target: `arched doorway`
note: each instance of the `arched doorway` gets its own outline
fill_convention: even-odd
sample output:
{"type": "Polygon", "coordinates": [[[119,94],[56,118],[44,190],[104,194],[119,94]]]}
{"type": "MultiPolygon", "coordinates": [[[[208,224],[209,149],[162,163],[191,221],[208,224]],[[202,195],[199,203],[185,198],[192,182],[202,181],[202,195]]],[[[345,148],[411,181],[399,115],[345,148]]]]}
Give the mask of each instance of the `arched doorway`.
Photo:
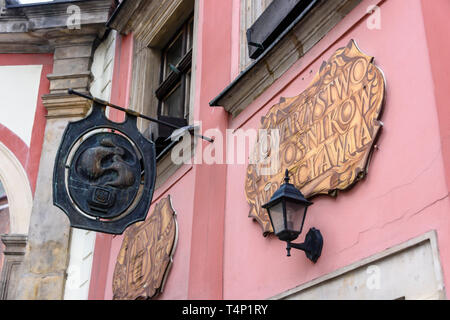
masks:
{"type": "Polygon", "coordinates": [[[4,144],[0,142],[0,222],[1,254],[0,263],[1,269],[0,292],[0,299],[14,299],[15,293],[15,288],[18,278],[18,271],[24,256],[32,207],[32,193],[27,175],[20,162],[15,156],[4,144]]]}
{"type": "Polygon", "coordinates": [[[32,193],[28,178],[26,173],[18,159],[15,156],[4,144],[0,142],[0,176],[8,201],[10,220],[10,234],[27,234],[28,230],[32,207],[32,193]]]}

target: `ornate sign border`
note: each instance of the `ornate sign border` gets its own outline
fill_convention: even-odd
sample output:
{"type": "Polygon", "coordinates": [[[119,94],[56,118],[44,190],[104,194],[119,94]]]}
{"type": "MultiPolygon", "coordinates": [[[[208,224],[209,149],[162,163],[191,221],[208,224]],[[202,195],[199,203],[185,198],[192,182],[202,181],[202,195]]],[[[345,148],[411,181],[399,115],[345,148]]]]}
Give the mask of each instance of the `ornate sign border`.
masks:
{"type": "Polygon", "coordinates": [[[178,224],[176,218],[176,212],[173,208],[172,203],[171,196],[169,195],[157,203],[153,211],[149,217],[145,222],[137,223],[126,230],[120,251],[117,260],[113,277],[113,291],[115,300],[124,300],[151,299],[163,292],[167,277],[173,262],[173,256],[176,249],[178,238],[178,224]]]}
{"type": "Polygon", "coordinates": [[[153,142],[146,139],[139,131],[137,127],[137,117],[127,113],[125,122],[119,123],[113,122],[105,117],[105,106],[95,102],[88,117],[81,120],[69,123],[66,128],[55,161],[53,180],[53,201],[56,206],[63,210],[68,217],[72,227],[77,228],[112,234],[122,234],[127,227],[139,221],[145,220],[153,195],[156,177],[156,163],[155,146],[153,142]],[[92,216],[89,212],[85,212],[76,205],[70,194],[68,179],[74,163],[72,156],[88,137],[97,134],[103,134],[107,131],[109,135],[116,135],[128,139],[134,146],[142,161],[141,166],[143,176],[136,177],[140,189],[136,199],[125,213],[111,219],[92,216]]]}

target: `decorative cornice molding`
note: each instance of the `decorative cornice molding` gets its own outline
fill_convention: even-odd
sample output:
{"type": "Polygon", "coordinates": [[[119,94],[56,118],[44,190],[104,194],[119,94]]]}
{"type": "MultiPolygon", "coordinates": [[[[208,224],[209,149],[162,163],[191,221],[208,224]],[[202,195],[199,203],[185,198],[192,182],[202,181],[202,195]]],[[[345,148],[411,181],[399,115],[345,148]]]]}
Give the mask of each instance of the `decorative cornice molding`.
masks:
{"type": "Polygon", "coordinates": [[[112,10],[116,5],[116,0],[80,0],[76,1],[61,1],[50,3],[27,5],[15,4],[7,6],[6,15],[0,17],[0,53],[54,53],[53,74],[47,75],[50,82],[50,94],[42,96],[42,100],[48,112],[47,119],[85,116],[91,104],[83,99],[69,96],[66,92],[70,87],[81,92],[88,92],[92,77],[90,70],[94,51],[97,44],[103,38],[107,31],[105,24],[108,20],[112,10]],[[71,27],[68,23],[72,15],[80,12],[80,19],[78,28],[71,27]],[[76,6],[75,10],[71,10],[70,6],[76,6]]]}
{"type": "Polygon", "coordinates": [[[43,103],[48,112],[47,117],[48,119],[63,118],[67,117],[71,118],[76,117],[84,117],[92,106],[91,102],[83,98],[78,97],[67,94],[50,94],[42,96],[43,103]]]}
{"type": "Polygon", "coordinates": [[[5,259],[3,265],[0,282],[0,300],[14,299],[18,276],[18,271],[20,270],[20,266],[24,258],[28,238],[27,235],[21,234],[5,234],[0,236],[2,241],[5,245],[4,254],[5,259]]]}
{"type": "Polygon", "coordinates": [[[27,235],[19,234],[4,234],[0,236],[2,241],[5,246],[5,250],[4,250],[3,254],[8,255],[24,255],[25,253],[25,248],[27,243],[27,239],[28,239],[27,235]]]}
{"type": "Polygon", "coordinates": [[[26,7],[22,7],[22,11],[28,19],[30,23],[31,30],[55,28],[65,28],[69,19],[73,13],[69,9],[70,6],[75,6],[79,8],[81,15],[80,25],[82,30],[83,26],[94,24],[103,24],[108,20],[113,1],[109,0],[90,0],[92,1],[60,3],[56,2],[51,4],[26,7]]]}

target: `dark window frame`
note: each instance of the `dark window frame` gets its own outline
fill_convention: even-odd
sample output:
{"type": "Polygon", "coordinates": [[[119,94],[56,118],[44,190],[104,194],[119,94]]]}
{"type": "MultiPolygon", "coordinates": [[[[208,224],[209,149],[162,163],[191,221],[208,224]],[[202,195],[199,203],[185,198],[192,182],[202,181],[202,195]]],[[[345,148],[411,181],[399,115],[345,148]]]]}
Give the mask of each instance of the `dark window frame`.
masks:
{"type": "MultiPolygon", "coordinates": [[[[159,72],[159,85],[154,93],[158,101],[157,106],[157,117],[161,120],[180,127],[189,125],[190,103],[190,94],[192,75],[192,61],[193,41],[194,37],[193,33],[194,15],[192,12],[170,39],[161,51],[160,67],[159,72]],[[176,65],[168,68],[167,59],[167,55],[172,46],[179,40],[182,36],[181,54],[176,65]],[[165,102],[178,88],[180,86],[181,94],[181,98],[176,105],[180,114],[176,115],[170,113],[170,111],[165,110],[165,102]]],[[[175,129],[159,124],[157,127],[157,134],[155,139],[157,155],[166,151],[171,144],[170,138],[168,139],[175,129]]]]}
{"type": "Polygon", "coordinates": [[[158,109],[157,111],[158,117],[162,116],[164,99],[168,97],[171,92],[179,85],[181,85],[182,97],[182,103],[184,110],[184,119],[188,122],[189,110],[188,92],[189,88],[187,88],[188,77],[191,73],[192,63],[192,42],[193,36],[190,30],[190,27],[193,22],[194,17],[191,15],[178,30],[161,52],[160,84],[156,90],[155,93],[158,100],[158,109]],[[166,56],[167,52],[180,36],[183,37],[182,42],[182,57],[175,67],[167,74],[166,56]]]}

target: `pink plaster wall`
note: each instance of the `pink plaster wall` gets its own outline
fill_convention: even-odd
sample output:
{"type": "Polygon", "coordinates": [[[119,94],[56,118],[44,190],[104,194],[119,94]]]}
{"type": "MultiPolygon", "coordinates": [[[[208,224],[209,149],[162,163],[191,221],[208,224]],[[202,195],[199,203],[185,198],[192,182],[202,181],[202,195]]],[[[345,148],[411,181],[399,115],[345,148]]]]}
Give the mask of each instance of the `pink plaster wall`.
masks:
{"type": "MultiPolygon", "coordinates": [[[[448,91],[441,82],[436,93],[436,82],[449,80],[444,73],[435,74],[439,62],[433,59],[449,59],[437,51],[436,38],[428,25],[434,10],[440,8],[422,0],[365,0],[234,120],[222,108],[210,108],[208,102],[227,86],[238,73],[239,41],[238,15],[239,1],[198,1],[198,28],[195,93],[195,120],[202,120],[203,129],[218,128],[223,132],[226,128],[239,129],[258,128],[260,119],[279,98],[298,95],[306,88],[322,63],[337,49],[354,39],[364,52],[375,57],[375,63],[384,71],[387,81],[387,97],[382,120],[385,125],[378,144],[381,148],[375,152],[366,178],[349,191],[340,193],[336,199],[325,197],[316,198],[305,223],[304,231],[313,226],[321,230],[324,237],[323,254],[315,265],[308,261],[303,252],[295,251],[289,259],[285,254],[285,245],[273,237],[263,238],[259,225],[247,217],[249,208],[245,198],[244,185],[246,173],[246,165],[187,165],[180,169],[155,194],[152,205],[167,194],[171,194],[178,219],[180,236],[171,270],[162,299],[265,299],[408,240],[431,230],[437,230],[439,249],[446,287],[450,286],[449,198],[445,170],[449,160],[443,153],[443,135],[446,131],[442,117],[449,114],[444,107],[448,102],[448,91]],[[369,30],[366,25],[368,7],[375,3],[381,7],[381,30],[369,30]]],[[[112,299],[112,276],[122,237],[115,237],[111,243],[105,285],[105,299],[112,299]]]]}
{"type": "MultiPolygon", "coordinates": [[[[157,299],[173,299],[177,300],[186,299],[188,294],[189,267],[191,247],[192,209],[193,205],[194,189],[185,187],[193,184],[194,177],[191,165],[186,165],[178,170],[162,187],[155,191],[151,207],[149,211],[149,217],[152,212],[156,203],[171,194],[172,204],[177,214],[178,232],[178,241],[173,258],[174,262],[169,272],[167,280],[163,294],[159,295],[157,299]]],[[[107,279],[105,299],[113,299],[112,285],[113,279],[113,274],[118,254],[122,244],[123,236],[113,236],[107,279]]]]}
{"type": "Polygon", "coordinates": [[[450,93],[449,89],[450,87],[450,41],[441,36],[450,34],[450,22],[447,15],[450,11],[450,2],[445,0],[428,1],[422,0],[422,6],[429,53],[434,82],[434,90],[439,119],[441,137],[442,149],[446,171],[447,186],[450,191],[450,107],[449,109],[450,93]]]}
{"type": "Polygon", "coordinates": [[[375,63],[384,71],[387,81],[387,99],[382,120],[385,125],[378,144],[381,148],[374,154],[367,177],[350,191],[340,193],[336,199],[325,197],[316,198],[305,223],[304,231],[313,226],[321,230],[324,238],[324,246],[321,257],[315,265],[307,260],[303,252],[297,251],[289,259],[285,255],[285,245],[274,237],[262,238],[260,226],[247,218],[248,206],[245,198],[244,187],[246,166],[229,166],[227,177],[224,264],[224,299],[259,299],[268,298],[434,229],[438,234],[439,247],[446,285],[449,285],[450,260],[449,231],[449,213],[450,205],[445,178],[438,118],[432,75],[420,1],[389,0],[385,1],[365,1],[355,9],[280,79],[241,114],[229,123],[231,128],[258,128],[259,120],[280,97],[297,95],[305,89],[323,61],[328,59],[336,49],[346,45],[350,39],[355,39],[361,49],[366,53],[375,57],[375,63]],[[378,3],[381,9],[381,30],[369,30],[366,25],[366,8],[373,3],[378,3]]]}
{"type": "MultiPolygon", "coordinates": [[[[208,164],[204,163],[194,166],[195,181],[194,188],[194,204],[192,222],[192,231],[188,299],[223,299],[223,252],[226,181],[227,166],[222,164],[208,164]]],[[[221,108],[209,108],[209,101],[231,81],[230,73],[231,67],[231,37],[230,30],[232,30],[232,1],[205,1],[198,1],[198,22],[197,41],[196,74],[194,112],[196,120],[202,121],[203,133],[212,127],[224,133],[228,125],[228,114],[221,108]]],[[[211,144],[202,140],[198,146],[224,151],[224,146],[217,143],[211,144]]],[[[196,153],[201,153],[199,148],[196,153]]]]}

